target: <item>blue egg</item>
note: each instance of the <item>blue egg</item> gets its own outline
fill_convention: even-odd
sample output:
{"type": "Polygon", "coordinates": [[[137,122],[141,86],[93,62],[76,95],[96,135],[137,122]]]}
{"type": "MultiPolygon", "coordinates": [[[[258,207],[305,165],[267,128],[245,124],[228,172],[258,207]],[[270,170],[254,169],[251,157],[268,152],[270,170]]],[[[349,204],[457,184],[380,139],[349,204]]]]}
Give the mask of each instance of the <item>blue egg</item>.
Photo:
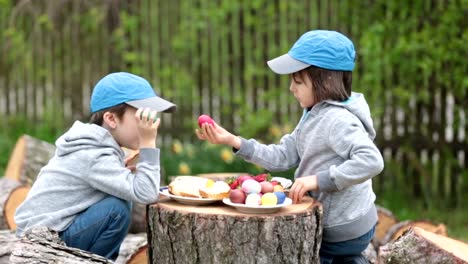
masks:
{"type": "Polygon", "coordinates": [[[274,193],[277,197],[277,204],[281,204],[285,201],[286,195],[284,192],[274,192],[274,193]]]}

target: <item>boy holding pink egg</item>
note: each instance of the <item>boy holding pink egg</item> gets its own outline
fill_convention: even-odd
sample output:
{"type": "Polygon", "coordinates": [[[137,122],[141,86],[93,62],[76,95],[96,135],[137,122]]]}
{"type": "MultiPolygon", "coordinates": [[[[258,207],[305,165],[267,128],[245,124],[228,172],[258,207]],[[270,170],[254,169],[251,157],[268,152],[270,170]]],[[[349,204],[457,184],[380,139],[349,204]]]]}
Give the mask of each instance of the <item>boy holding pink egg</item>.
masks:
{"type": "Polygon", "coordinates": [[[356,55],[352,41],[338,31],[314,30],[305,33],[297,40],[288,53],[269,61],[268,66],[277,74],[288,74],[291,78],[290,90],[304,110],[302,117],[294,130],[289,134],[284,135],[279,144],[264,145],[253,139],[245,139],[229,132],[217,123],[211,124],[204,122],[196,133],[199,139],[215,144],[222,144],[234,147],[236,155],[248,161],[262,166],[270,171],[284,171],[296,166],[295,179],[289,194],[294,203],[299,203],[304,195],[308,194],[320,201],[324,207],[323,234],[320,255],[320,263],[368,263],[362,254],[372,239],[378,218],[374,202],[376,197],[372,189],[372,178],[383,170],[384,163],[380,152],[373,142],[376,135],[369,108],[363,94],[351,92],[352,76],[356,55]]]}

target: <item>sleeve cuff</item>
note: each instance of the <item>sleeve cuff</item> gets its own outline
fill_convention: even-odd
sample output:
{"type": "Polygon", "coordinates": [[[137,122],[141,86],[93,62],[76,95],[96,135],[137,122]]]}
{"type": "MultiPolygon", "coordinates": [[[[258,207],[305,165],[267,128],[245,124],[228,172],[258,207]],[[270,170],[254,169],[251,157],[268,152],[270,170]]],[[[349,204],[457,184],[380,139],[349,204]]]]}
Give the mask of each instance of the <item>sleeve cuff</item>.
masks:
{"type": "Polygon", "coordinates": [[[139,151],[139,162],[144,162],[150,164],[159,165],[160,163],[160,149],[158,148],[141,148],[139,151]]]}
{"type": "Polygon", "coordinates": [[[323,192],[330,192],[337,191],[338,189],[336,185],[333,180],[332,180],[330,175],[329,170],[325,170],[317,173],[317,181],[319,190],[323,192]]]}
{"type": "Polygon", "coordinates": [[[239,149],[237,150],[233,148],[234,152],[235,155],[249,159],[253,156],[254,150],[254,143],[251,141],[241,137],[239,137],[241,140],[241,144],[239,149]]]}

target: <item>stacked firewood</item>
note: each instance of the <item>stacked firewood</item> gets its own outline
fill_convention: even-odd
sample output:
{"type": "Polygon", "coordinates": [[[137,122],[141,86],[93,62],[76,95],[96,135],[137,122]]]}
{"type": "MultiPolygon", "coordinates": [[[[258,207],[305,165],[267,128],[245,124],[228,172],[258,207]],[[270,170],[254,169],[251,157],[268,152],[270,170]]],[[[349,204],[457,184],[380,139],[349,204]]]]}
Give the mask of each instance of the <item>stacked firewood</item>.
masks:
{"type": "MultiPolygon", "coordinates": [[[[110,261],[95,254],[74,248],[68,247],[63,243],[55,232],[44,227],[34,228],[23,237],[17,238],[15,234],[16,225],[14,219],[15,210],[25,199],[41,168],[46,165],[55,152],[55,146],[32,137],[25,135],[19,138],[11,155],[4,176],[0,178],[0,264],[7,263],[42,263],[46,262],[57,263],[111,263],[110,261]]],[[[133,211],[130,232],[122,243],[119,256],[115,263],[147,263],[147,242],[145,216],[146,209],[144,205],[135,205],[133,211]]]]}
{"type": "Polygon", "coordinates": [[[377,226],[375,235],[372,243],[366,251],[366,255],[371,263],[451,263],[468,263],[468,244],[462,242],[451,238],[447,237],[447,229],[445,225],[427,220],[412,220],[400,221],[388,210],[382,207],[378,207],[379,222],[377,226]]]}

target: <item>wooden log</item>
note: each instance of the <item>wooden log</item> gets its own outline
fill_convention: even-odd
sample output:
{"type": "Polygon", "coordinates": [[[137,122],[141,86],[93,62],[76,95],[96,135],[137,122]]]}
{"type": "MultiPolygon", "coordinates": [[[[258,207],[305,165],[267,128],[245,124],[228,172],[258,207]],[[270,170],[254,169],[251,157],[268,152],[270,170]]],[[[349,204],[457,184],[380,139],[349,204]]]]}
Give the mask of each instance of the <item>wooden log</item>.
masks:
{"type": "Polygon", "coordinates": [[[376,227],[376,230],[375,235],[372,241],[374,247],[377,248],[381,245],[383,244],[384,239],[390,228],[399,222],[397,218],[394,216],[392,212],[385,208],[380,206],[375,206],[377,207],[378,219],[378,223],[376,227]]]}
{"type": "Polygon", "coordinates": [[[20,240],[20,239],[16,237],[15,232],[16,231],[10,230],[0,230],[0,264],[5,264],[10,263],[9,260],[14,244],[20,240]]]}
{"type": "Polygon", "coordinates": [[[27,135],[24,135],[19,138],[9,159],[5,173],[5,176],[11,179],[16,180],[26,185],[32,185],[38,175],[41,168],[47,164],[54,154],[55,150],[55,146],[51,144],[32,137],[27,135]]]}
{"type": "Polygon", "coordinates": [[[138,234],[131,234],[127,235],[122,244],[120,248],[119,255],[115,262],[117,264],[148,264],[148,258],[147,254],[148,250],[147,235],[146,233],[140,233],[138,234]]]}
{"type": "Polygon", "coordinates": [[[371,242],[362,254],[368,261],[370,264],[374,264],[377,263],[377,251],[371,242]]]}
{"type": "MultiPolygon", "coordinates": [[[[115,263],[122,264],[144,264],[148,263],[147,250],[148,246],[147,241],[147,237],[146,233],[141,233],[139,234],[129,234],[125,239],[122,244],[119,252],[119,256],[115,263]]],[[[11,254],[17,242],[20,242],[20,238],[16,237],[15,231],[11,230],[0,230],[0,264],[10,263],[9,260],[11,254]]],[[[52,237],[48,240],[54,243],[64,245],[57,237],[52,237]]],[[[68,251],[69,249],[65,250],[68,251]]]]}
{"type": "Polygon", "coordinates": [[[38,227],[26,232],[25,237],[21,237],[20,241],[16,242],[11,253],[10,259],[10,263],[71,263],[75,264],[82,263],[112,263],[111,261],[101,256],[75,248],[68,247],[61,241],[56,232],[51,231],[44,227],[38,227]]]}
{"type": "Polygon", "coordinates": [[[20,182],[10,179],[4,177],[0,179],[0,229],[16,229],[16,224],[14,220],[14,215],[17,208],[25,199],[31,187],[22,185],[20,182]]]}
{"type": "Polygon", "coordinates": [[[442,235],[447,237],[447,227],[443,224],[436,224],[431,221],[427,220],[408,220],[397,223],[390,228],[382,241],[382,245],[386,244],[397,239],[407,230],[411,227],[418,227],[430,232],[442,235]]]}
{"type": "Polygon", "coordinates": [[[430,232],[418,227],[413,227],[409,229],[397,240],[380,247],[379,252],[379,263],[398,263],[404,264],[409,263],[414,264],[423,263],[468,263],[468,245],[460,241],[430,232]]]}
{"type": "Polygon", "coordinates": [[[221,203],[201,206],[184,205],[168,199],[162,199],[157,204],[148,205],[148,225],[149,263],[266,263],[270,264],[279,263],[319,263],[319,252],[322,236],[322,206],[311,198],[307,198],[301,203],[288,206],[275,213],[269,214],[247,214],[239,213],[235,208],[226,206],[221,203]]]}

